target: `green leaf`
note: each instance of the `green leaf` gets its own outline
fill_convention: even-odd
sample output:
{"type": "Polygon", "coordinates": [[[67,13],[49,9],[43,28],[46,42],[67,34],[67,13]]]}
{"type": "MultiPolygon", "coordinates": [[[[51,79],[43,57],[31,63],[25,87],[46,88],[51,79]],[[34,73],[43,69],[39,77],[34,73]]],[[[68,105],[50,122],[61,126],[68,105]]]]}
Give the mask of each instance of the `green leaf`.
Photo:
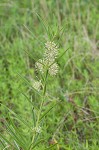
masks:
{"type": "Polygon", "coordinates": [[[26,82],[33,90],[34,91],[40,96],[42,97],[40,93],[33,87],[29,81],[18,73],[17,73],[21,78],[24,82],[25,80],[25,84],[26,82]]]}
{"type": "Polygon", "coordinates": [[[43,26],[49,36],[48,28],[47,30],[47,24],[45,24],[45,23],[41,16],[37,13],[36,14],[37,16],[43,26]]]}
{"type": "MultiPolygon", "coordinates": [[[[33,149],[37,146],[42,142],[45,140],[43,139],[42,139],[35,144],[34,145],[32,148],[33,149]]],[[[31,145],[30,146],[31,148],[31,145]]]]}
{"type": "Polygon", "coordinates": [[[43,150],[47,150],[51,149],[52,150],[53,147],[57,145],[57,143],[56,143],[51,146],[43,150]]]}
{"type": "Polygon", "coordinates": [[[6,144],[4,143],[4,139],[1,139],[0,137],[0,142],[2,149],[6,147],[6,144]]]}
{"type": "Polygon", "coordinates": [[[33,107],[34,108],[37,110],[39,110],[35,105],[34,106],[32,102],[28,97],[28,96],[21,91],[19,90],[21,93],[21,94],[25,96],[25,97],[28,101],[33,107]]]}
{"type": "Polygon", "coordinates": [[[15,147],[11,142],[0,133],[0,137],[7,143],[13,147],[15,147]]]}
{"type": "Polygon", "coordinates": [[[69,48],[67,49],[56,59],[58,61],[62,56],[63,58],[63,55],[67,52],[69,48]]]}
{"type": "Polygon", "coordinates": [[[51,67],[56,61],[60,61],[59,60],[66,52],[69,48],[67,49],[55,60],[49,67],[51,67]]]}
{"type": "Polygon", "coordinates": [[[16,127],[10,115],[8,118],[10,125],[12,125],[14,130],[15,130],[17,134],[20,138],[20,140],[21,140],[25,143],[26,143],[26,139],[25,141],[24,136],[22,136],[22,131],[20,131],[19,132],[18,127],[16,127]],[[21,132],[21,133],[20,134],[20,132],[21,132]]]}
{"type": "Polygon", "coordinates": [[[24,120],[23,120],[21,116],[18,115],[6,106],[4,104],[0,103],[3,107],[4,107],[12,114],[17,118],[14,119],[17,119],[22,123],[28,127],[30,130],[31,128],[30,124],[29,124],[24,120]]]}
{"type": "Polygon", "coordinates": [[[37,60],[31,55],[33,54],[28,53],[28,51],[24,50],[26,54],[30,57],[36,62],[37,60]]]}
{"type": "Polygon", "coordinates": [[[52,109],[59,103],[57,103],[54,105],[46,111],[45,112],[45,113],[41,116],[39,121],[41,121],[52,109]]]}
{"type": "Polygon", "coordinates": [[[19,136],[18,135],[15,129],[14,129],[9,126],[12,126],[8,124],[6,120],[5,126],[6,124],[7,130],[6,130],[8,133],[12,138],[14,140],[20,145],[20,147],[24,148],[24,150],[25,150],[25,144],[23,143],[23,139],[19,138],[21,137],[19,136]]]}
{"type": "MultiPolygon", "coordinates": [[[[38,37],[34,35],[32,31],[25,25],[24,26],[33,37],[32,36],[33,41],[35,37],[36,41],[37,40],[39,44],[43,45],[43,41],[42,43],[39,39],[38,41],[38,37]]],[[[34,57],[33,59],[35,60],[34,57]]]]}

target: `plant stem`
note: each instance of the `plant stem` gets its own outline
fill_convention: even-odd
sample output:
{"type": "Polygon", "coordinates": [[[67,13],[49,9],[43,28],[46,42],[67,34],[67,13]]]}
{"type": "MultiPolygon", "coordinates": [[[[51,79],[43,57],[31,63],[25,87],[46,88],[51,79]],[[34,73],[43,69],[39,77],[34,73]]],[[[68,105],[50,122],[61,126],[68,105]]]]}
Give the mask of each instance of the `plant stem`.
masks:
{"type": "MultiPolygon", "coordinates": [[[[43,94],[42,103],[41,101],[40,108],[38,114],[37,122],[36,123],[36,127],[34,128],[37,128],[39,123],[40,115],[42,110],[43,104],[45,98],[46,90],[46,83],[48,74],[48,70],[47,68],[46,73],[44,83],[43,94]]],[[[30,150],[32,150],[32,146],[35,138],[36,132],[37,131],[35,131],[32,138],[31,147],[30,145],[30,150]]]]}

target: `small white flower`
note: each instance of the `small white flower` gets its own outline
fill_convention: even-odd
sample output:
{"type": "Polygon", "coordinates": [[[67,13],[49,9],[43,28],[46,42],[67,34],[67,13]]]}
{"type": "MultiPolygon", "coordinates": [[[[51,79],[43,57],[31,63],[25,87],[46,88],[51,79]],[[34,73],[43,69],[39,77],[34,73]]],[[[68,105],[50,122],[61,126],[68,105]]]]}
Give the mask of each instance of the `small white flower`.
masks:
{"type": "Polygon", "coordinates": [[[58,72],[58,67],[57,63],[54,63],[49,69],[49,73],[51,76],[55,76],[58,72]]]}
{"type": "Polygon", "coordinates": [[[40,59],[36,62],[35,67],[35,68],[41,72],[42,73],[44,73],[44,67],[43,63],[44,65],[44,60],[40,59]]]}
{"type": "Polygon", "coordinates": [[[35,127],[35,131],[38,133],[41,133],[41,127],[39,126],[37,127],[35,127]]]}
{"type": "Polygon", "coordinates": [[[38,91],[40,91],[41,87],[42,86],[41,81],[37,81],[33,80],[32,82],[34,83],[32,85],[34,88],[35,89],[38,91]]]}
{"type": "Polygon", "coordinates": [[[44,58],[49,61],[53,61],[52,62],[57,58],[58,53],[58,49],[55,43],[53,42],[46,42],[45,45],[46,50],[44,54],[44,58]]]}
{"type": "Polygon", "coordinates": [[[44,54],[44,58],[43,59],[39,59],[36,63],[35,65],[36,69],[42,73],[43,73],[47,70],[45,69],[49,69],[49,74],[53,76],[57,74],[58,72],[58,67],[57,63],[54,63],[56,58],[57,58],[58,54],[58,49],[57,45],[53,42],[49,42],[49,41],[45,43],[45,47],[46,49],[44,54]]]}
{"type": "Polygon", "coordinates": [[[53,42],[48,41],[48,42],[45,43],[45,45],[46,49],[50,50],[57,49],[57,47],[55,43],[53,42]]]}

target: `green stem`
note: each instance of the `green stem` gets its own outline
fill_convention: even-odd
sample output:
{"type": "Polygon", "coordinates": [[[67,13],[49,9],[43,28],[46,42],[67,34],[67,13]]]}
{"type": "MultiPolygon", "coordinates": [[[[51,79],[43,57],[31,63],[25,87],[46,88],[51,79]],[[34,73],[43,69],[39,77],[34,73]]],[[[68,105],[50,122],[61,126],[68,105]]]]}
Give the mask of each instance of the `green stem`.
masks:
{"type": "MultiPolygon", "coordinates": [[[[44,82],[43,95],[42,101],[40,105],[40,109],[38,113],[38,116],[36,124],[36,129],[38,127],[40,116],[42,110],[43,104],[45,98],[46,90],[46,84],[48,73],[48,69],[47,69],[44,82]]],[[[32,150],[33,143],[35,138],[36,132],[36,130],[33,135],[31,144],[30,149],[31,150],[32,150]]]]}
{"type": "Polygon", "coordinates": [[[45,96],[46,92],[46,84],[48,73],[48,69],[47,69],[45,78],[44,82],[45,81],[44,85],[43,96],[45,96]]]}

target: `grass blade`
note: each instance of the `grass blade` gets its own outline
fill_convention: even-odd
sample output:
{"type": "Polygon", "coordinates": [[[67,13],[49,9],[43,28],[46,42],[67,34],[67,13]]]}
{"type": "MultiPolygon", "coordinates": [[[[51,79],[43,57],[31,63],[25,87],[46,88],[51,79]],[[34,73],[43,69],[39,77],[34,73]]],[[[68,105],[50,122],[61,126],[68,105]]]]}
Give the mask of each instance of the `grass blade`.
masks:
{"type": "Polygon", "coordinates": [[[54,144],[49,147],[43,150],[50,150],[51,149],[52,150],[53,147],[57,145],[57,143],[54,144]]]}
{"type": "MultiPolygon", "coordinates": [[[[42,139],[35,144],[34,145],[32,148],[33,149],[37,146],[43,141],[45,140],[43,139],[42,139]]],[[[31,148],[31,145],[30,146],[31,148]]]]}
{"type": "Polygon", "coordinates": [[[0,133],[0,137],[7,143],[11,146],[14,147],[15,147],[11,142],[0,133]]]}
{"type": "Polygon", "coordinates": [[[20,91],[23,96],[24,94],[24,96],[33,107],[34,108],[37,110],[40,110],[35,106],[34,106],[32,102],[28,97],[27,95],[20,91]]]}
{"type": "Polygon", "coordinates": [[[5,108],[12,114],[17,118],[14,118],[18,120],[25,125],[30,129],[31,129],[31,127],[26,121],[22,119],[22,117],[18,115],[6,106],[4,104],[0,103],[4,108],[5,108]]]}
{"type": "Polygon", "coordinates": [[[42,97],[40,93],[31,85],[29,81],[18,73],[17,73],[20,78],[32,88],[33,90],[34,91],[40,96],[42,97]]]}
{"type": "Polygon", "coordinates": [[[50,108],[41,116],[39,121],[41,121],[51,110],[52,109],[59,103],[57,103],[50,108]]]}

